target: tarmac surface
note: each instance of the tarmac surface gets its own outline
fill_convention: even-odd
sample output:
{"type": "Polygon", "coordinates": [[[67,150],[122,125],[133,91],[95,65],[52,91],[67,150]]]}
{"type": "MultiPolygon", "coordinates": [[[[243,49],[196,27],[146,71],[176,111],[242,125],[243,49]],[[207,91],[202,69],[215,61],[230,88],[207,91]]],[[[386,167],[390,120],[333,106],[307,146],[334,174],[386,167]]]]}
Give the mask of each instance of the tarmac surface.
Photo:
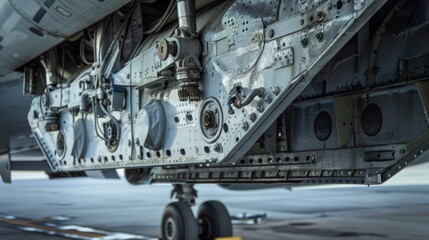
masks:
{"type": "MultiPolygon", "coordinates": [[[[429,164],[409,167],[385,185],[379,186],[331,186],[295,188],[291,191],[286,189],[272,189],[253,191],[232,191],[223,189],[215,185],[202,185],[196,186],[199,196],[197,204],[210,200],[219,200],[225,203],[232,215],[244,213],[254,214],[267,213],[267,220],[260,224],[234,224],[234,235],[246,240],[283,239],[429,239],[429,164]]],[[[12,185],[0,184],[0,240],[56,240],[73,239],[106,240],[157,239],[160,235],[160,223],[164,207],[173,200],[169,198],[171,185],[132,186],[122,180],[101,180],[81,178],[48,181],[44,179],[27,179],[14,181],[12,185]]]]}

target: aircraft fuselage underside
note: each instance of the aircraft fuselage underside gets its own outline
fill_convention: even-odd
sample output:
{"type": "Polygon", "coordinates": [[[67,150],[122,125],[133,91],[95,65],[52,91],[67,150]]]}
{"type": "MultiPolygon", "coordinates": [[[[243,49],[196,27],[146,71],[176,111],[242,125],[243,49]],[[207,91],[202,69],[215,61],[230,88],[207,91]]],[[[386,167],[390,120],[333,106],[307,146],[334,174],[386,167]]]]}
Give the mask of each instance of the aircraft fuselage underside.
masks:
{"type": "MultiPolygon", "coordinates": [[[[54,172],[64,172],[126,168],[128,174],[134,177],[132,182],[215,183],[260,183],[323,184],[327,183],[380,184],[419,158],[424,158],[429,142],[428,114],[429,98],[429,57],[428,53],[429,5],[427,1],[348,0],[252,1],[226,1],[192,12],[192,7],[183,5],[193,1],[177,1],[179,27],[148,35],[129,60],[120,65],[124,50],[139,35],[128,28],[120,28],[116,32],[128,31],[123,44],[112,35],[113,42],[95,49],[94,64],[69,79],[54,80],[49,89],[34,98],[28,118],[33,133],[54,172]]],[[[105,29],[102,21],[95,29],[94,41],[97,45],[105,39],[97,34],[97,29],[105,29]]],[[[142,23],[138,7],[132,8],[131,20],[142,23]]],[[[36,82],[37,64],[25,75],[36,82]]],[[[49,71],[42,70],[47,77],[49,71]]]]}

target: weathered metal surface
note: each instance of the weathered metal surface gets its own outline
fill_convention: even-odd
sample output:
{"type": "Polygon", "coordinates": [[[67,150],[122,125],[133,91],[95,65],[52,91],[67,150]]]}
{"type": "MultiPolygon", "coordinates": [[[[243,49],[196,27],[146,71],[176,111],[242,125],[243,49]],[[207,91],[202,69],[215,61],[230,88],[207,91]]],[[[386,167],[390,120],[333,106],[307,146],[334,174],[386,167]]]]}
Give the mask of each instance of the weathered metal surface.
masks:
{"type": "MultiPolygon", "coordinates": [[[[424,33],[429,20],[426,14],[429,3],[409,1],[389,10],[396,2],[379,0],[329,1],[315,0],[293,1],[252,1],[223,1],[197,13],[197,36],[185,29],[193,29],[192,18],[186,19],[181,28],[170,28],[161,33],[149,35],[129,62],[109,61],[113,73],[104,80],[103,59],[95,59],[102,65],[83,71],[65,86],[58,86],[42,96],[34,99],[28,118],[32,129],[53,171],[74,171],[116,168],[153,168],[153,181],[206,182],[295,182],[330,183],[334,182],[376,184],[384,181],[426,151],[428,125],[427,118],[427,56],[422,54],[427,47],[422,40],[428,40],[424,33]],[[70,153],[78,140],[73,124],[79,120],[85,122],[87,148],[74,157],[70,153]],[[376,39],[371,35],[374,27],[386,33],[376,39]],[[150,117],[143,113],[148,107],[157,105],[150,117]],[[408,51],[391,51],[388,45],[399,46],[408,51]],[[370,20],[376,13],[380,19],[370,26],[370,20]],[[117,100],[119,84],[124,102],[117,100]],[[377,52],[370,52],[369,46],[377,44],[377,52]],[[398,24],[384,24],[383,17],[398,24]],[[368,68],[376,70],[368,74],[368,68]],[[418,21],[410,21],[415,16],[418,21]]],[[[114,60],[121,55],[116,50],[110,58],[108,49],[106,58],[114,60]]],[[[111,47],[120,45],[113,40],[111,47]]]]}

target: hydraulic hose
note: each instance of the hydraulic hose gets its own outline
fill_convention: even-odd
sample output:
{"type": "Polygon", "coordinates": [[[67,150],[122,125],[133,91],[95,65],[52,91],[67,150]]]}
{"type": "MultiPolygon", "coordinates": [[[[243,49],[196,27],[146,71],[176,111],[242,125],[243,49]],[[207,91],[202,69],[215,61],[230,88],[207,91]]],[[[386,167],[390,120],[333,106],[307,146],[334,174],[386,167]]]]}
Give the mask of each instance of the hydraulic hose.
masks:
{"type": "Polygon", "coordinates": [[[102,111],[113,121],[116,126],[117,130],[117,133],[116,140],[119,140],[120,136],[120,126],[118,120],[109,112],[107,110],[104,105],[100,103],[101,104],[99,104],[102,111]]]}
{"type": "Polygon", "coordinates": [[[261,87],[262,88],[253,89],[247,97],[243,100],[237,99],[234,103],[234,105],[236,108],[240,108],[249,104],[254,100],[257,96],[261,98],[264,97],[265,93],[265,88],[261,87]]]}

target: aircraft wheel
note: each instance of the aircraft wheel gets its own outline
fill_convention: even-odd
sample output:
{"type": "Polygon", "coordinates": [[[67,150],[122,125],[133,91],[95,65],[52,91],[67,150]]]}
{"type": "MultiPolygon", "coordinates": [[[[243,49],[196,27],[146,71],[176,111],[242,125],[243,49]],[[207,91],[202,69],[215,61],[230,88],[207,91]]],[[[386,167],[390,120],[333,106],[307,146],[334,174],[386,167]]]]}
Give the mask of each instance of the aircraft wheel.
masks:
{"type": "Polygon", "coordinates": [[[229,237],[233,235],[232,225],[230,216],[225,206],[221,202],[217,201],[208,201],[203,203],[200,207],[198,211],[198,222],[200,226],[200,232],[199,234],[200,240],[212,240],[219,237],[229,237]]]}
{"type": "Polygon", "coordinates": [[[189,205],[183,202],[175,202],[170,204],[165,208],[164,212],[161,225],[162,229],[162,234],[163,240],[198,240],[198,226],[197,222],[189,205]]]}

